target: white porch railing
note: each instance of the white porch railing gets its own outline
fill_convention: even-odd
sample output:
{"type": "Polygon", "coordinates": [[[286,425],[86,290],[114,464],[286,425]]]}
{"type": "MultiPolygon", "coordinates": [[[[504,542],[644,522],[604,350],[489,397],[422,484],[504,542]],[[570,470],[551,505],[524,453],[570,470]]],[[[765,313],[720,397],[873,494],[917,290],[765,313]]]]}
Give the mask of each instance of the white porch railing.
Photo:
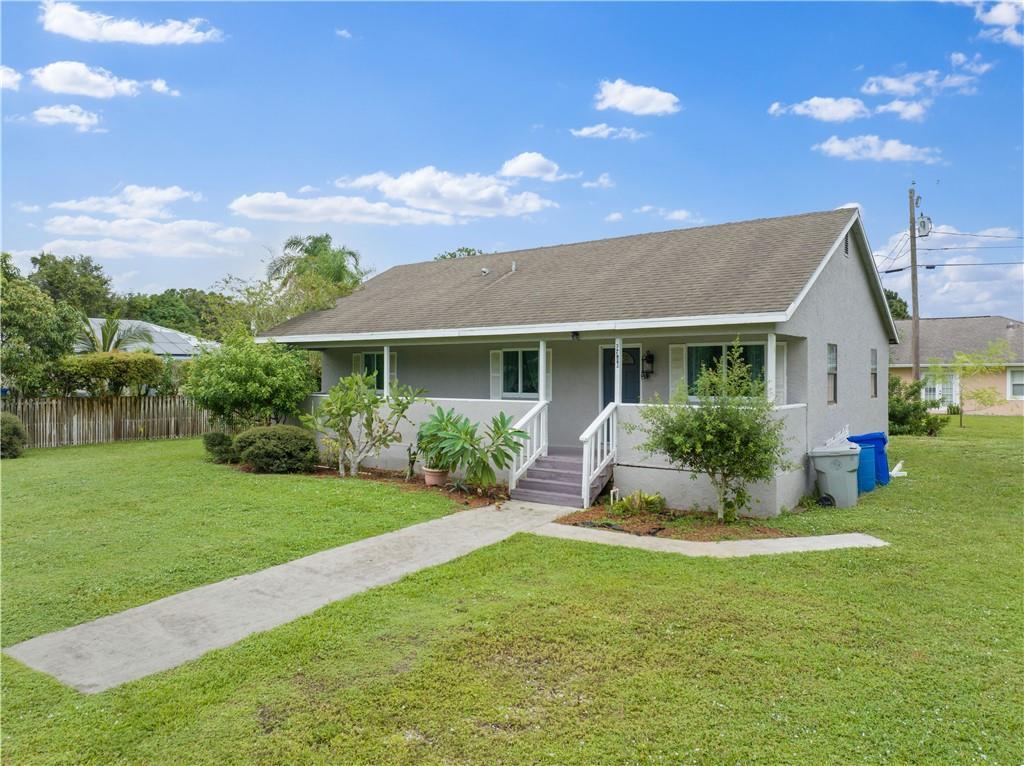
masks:
{"type": "Polygon", "coordinates": [[[514,428],[526,432],[527,436],[522,441],[522,448],[518,454],[513,457],[509,470],[508,486],[510,491],[515,488],[518,481],[538,458],[547,453],[548,445],[548,402],[539,400],[520,420],[515,423],[514,428]]]}
{"type": "Polygon", "coordinates": [[[591,493],[592,484],[615,459],[617,451],[617,404],[611,401],[579,437],[583,445],[583,463],[581,495],[584,502],[584,507],[588,506],[592,500],[591,493]]]}

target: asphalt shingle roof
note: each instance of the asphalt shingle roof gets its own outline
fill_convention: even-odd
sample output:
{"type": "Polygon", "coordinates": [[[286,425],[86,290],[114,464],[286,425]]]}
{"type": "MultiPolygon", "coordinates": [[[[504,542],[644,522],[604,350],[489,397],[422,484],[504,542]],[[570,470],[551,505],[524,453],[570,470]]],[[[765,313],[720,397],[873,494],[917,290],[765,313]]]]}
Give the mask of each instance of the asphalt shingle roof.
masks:
{"type": "Polygon", "coordinates": [[[327,310],[302,314],[262,334],[272,336],[402,331],[771,312],[787,310],[856,211],[838,210],[668,231],[393,267],[377,276],[327,310]]]}
{"type": "MultiPolygon", "coordinates": [[[[1003,339],[1009,344],[1012,355],[1011,362],[1018,363],[1024,362],[1024,323],[1002,316],[924,318],[920,319],[920,358],[923,366],[933,359],[950,362],[955,352],[974,353],[985,351],[991,342],[1003,339]]],[[[912,365],[912,320],[896,320],[900,343],[890,349],[890,365],[912,365]]]]}

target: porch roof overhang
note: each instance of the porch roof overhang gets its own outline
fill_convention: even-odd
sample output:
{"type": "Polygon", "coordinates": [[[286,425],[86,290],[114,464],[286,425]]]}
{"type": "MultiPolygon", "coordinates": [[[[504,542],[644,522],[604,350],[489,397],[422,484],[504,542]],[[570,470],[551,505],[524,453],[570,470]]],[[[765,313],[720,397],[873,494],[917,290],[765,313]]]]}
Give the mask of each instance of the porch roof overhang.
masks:
{"type": "Polygon", "coordinates": [[[278,342],[302,346],[347,345],[372,345],[381,343],[468,340],[479,341],[509,337],[538,336],[548,337],[576,333],[595,336],[612,336],[616,334],[633,334],[646,331],[659,332],[675,329],[718,328],[733,326],[757,326],[761,329],[768,329],[791,318],[793,306],[788,311],[741,314],[727,314],[681,317],[674,317],[533,324],[368,332],[270,336],[257,337],[256,342],[278,342]]]}

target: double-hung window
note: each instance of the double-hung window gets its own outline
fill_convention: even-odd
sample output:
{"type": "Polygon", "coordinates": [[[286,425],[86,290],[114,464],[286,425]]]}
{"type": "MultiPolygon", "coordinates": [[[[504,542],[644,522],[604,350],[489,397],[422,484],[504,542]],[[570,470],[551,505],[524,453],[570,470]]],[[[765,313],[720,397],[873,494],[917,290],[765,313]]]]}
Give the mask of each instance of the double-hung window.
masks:
{"type": "Polygon", "coordinates": [[[510,349],[502,351],[502,396],[509,398],[537,398],[539,390],[539,362],[538,349],[510,349]]]}
{"type": "Polygon", "coordinates": [[[379,392],[384,390],[384,352],[377,352],[375,353],[363,353],[364,375],[374,375],[376,379],[376,387],[379,392]]]}
{"type": "MultiPolygon", "coordinates": [[[[686,346],[687,356],[686,370],[687,374],[687,388],[690,396],[696,395],[696,383],[702,369],[706,368],[710,369],[717,368],[723,358],[727,359],[730,347],[729,343],[709,345],[690,345],[686,346]]],[[[751,377],[756,380],[763,380],[765,375],[765,368],[766,346],[762,343],[740,345],[740,349],[743,360],[750,368],[751,377]]]]}
{"type": "Polygon", "coordinates": [[[1008,398],[1013,399],[1024,399],[1024,368],[1008,369],[1008,398]]]}
{"type": "Polygon", "coordinates": [[[870,398],[878,398],[878,350],[873,348],[870,351],[870,398]]]}
{"type": "Polygon", "coordinates": [[[827,344],[827,404],[835,404],[838,400],[838,348],[836,344],[827,344]]]}

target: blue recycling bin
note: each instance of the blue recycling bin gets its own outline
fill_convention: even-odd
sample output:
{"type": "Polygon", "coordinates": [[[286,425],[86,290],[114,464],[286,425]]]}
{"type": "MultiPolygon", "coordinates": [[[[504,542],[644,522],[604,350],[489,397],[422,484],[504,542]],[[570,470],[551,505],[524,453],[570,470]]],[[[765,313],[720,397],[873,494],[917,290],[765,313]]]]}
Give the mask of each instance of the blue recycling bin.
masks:
{"type": "Polygon", "coordinates": [[[857,475],[858,493],[861,494],[873,491],[875,487],[875,470],[874,445],[870,444],[860,444],[861,451],[860,451],[857,475]]]}
{"type": "Polygon", "coordinates": [[[872,432],[848,437],[849,441],[865,446],[869,445],[873,446],[874,470],[875,484],[882,486],[887,485],[890,480],[889,469],[886,451],[887,438],[884,432],[872,432]]]}

